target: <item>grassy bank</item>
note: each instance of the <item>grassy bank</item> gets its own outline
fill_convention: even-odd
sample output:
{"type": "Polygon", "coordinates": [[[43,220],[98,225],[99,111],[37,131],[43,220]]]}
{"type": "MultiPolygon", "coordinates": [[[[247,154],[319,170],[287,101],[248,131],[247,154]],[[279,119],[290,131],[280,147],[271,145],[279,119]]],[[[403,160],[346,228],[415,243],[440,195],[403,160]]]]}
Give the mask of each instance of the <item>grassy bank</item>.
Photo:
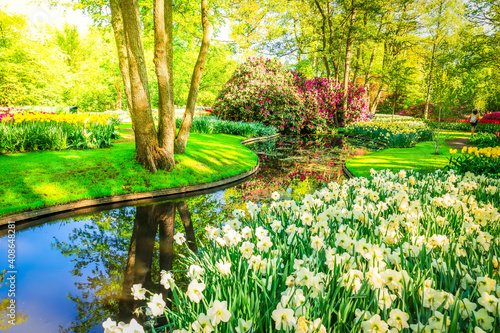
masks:
{"type": "Polygon", "coordinates": [[[138,192],[209,182],[236,175],[249,170],[257,164],[258,158],[254,153],[240,143],[243,137],[221,134],[191,134],[188,143],[186,155],[176,155],[177,166],[171,173],[160,171],[153,175],[134,161],[134,142],[125,142],[106,149],[54,151],[44,151],[20,154],[0,155],[0,167],[2,174],[0,185],[0,216],[25,210],[30,210],[84,199],[138,192]]]}
{"type": "Polygon", "coordinates": [[[448,163],[450,147],[445,144],[446,140],[462,137],[470,137],[470,133],[465,132],[445,131],[440,134],[439,147],[440,145],[439,154],[435,154],[435,141],[417,143],[414,148],[390,148],[349,159],[346,163],[347,168],[356,176],[369,177],[371,168],[376,170],[389,169],[393,171],[398,171],[402,169],[411,169],[423,172],[431,171],[445,167],[448,163]]]}

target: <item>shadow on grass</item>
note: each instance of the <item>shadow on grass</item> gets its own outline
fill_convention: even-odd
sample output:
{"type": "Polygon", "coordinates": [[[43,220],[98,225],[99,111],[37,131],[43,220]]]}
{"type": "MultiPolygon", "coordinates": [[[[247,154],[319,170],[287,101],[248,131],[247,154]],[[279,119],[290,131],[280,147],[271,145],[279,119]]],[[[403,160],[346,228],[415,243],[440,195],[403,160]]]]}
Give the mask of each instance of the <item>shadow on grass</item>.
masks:
{"type": "Polygon", "coordinates": [[[134,159],[134,142],[119,144],[109,148],[91,150],[57,151],[46,151],[0,156],[0,168],[2,173],[0,191],[0,215],[61,204],[79,200],[138,192],[144,192],[162,188],[168,188],[209,182],[226,178],[249,170],[259,162],[257,156],[247,148],[239,144],[242,138],[226,135],[191,134],[185,155],[175,155],[179,163],[174,171],[170,173],[163,171],[153,174],[141,167],[134,159]]]}

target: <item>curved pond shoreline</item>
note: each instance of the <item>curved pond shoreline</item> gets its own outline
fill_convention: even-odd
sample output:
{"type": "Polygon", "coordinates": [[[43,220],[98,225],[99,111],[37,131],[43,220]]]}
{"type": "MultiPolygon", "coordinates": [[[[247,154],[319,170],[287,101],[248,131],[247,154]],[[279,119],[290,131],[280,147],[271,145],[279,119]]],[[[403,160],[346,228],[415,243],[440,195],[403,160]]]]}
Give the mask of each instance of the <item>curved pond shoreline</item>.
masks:
{"type": "MultiPolygon", "coordinates": [[[[34,219],[38,219],[49,216],[66,212],[70,212],[79,209],[122,203],[128,205],[137,204],[141,201],[156,198],[160,198],[163,200],[175,199],[180,197],[197,195],[200,192],[215,190],[225,186],[231,186],[243,181],[252,176],[259,170],[261,164],[258,164],[250,170],[241,174],[212,182],[157,190],[149,192],[134,193],[109,197],[90,199],[83,200],[67,204],[60,205],[19,213],[10,215],[0,218],[0,227],[13,222],[22,222],[34,219]]],[[[81,214],[78,211],[74,213],[81,214]]]]}
{"type": "MultiPolygon", "coordinates": [[[[221,187],[235,184],[253,176],[259,169],[260,165],[257,161],[257,164],[247,171],[236,175],[211,182],[195,184],[179,187],[167,188],[146,192],[131,193],[113,196],[102,197],[80,200],[64,204],[58,205],[6,215],[0,218],[0,227],[1,227],[13,222],[22,222],[42,218],[53,215],[85,208],[120,203],[136,204],[140,199],[142,201],[160,197],[165,200],[173,199],[181,197],[196,195],[200,192],[205,192],[215,190],[221,187]]],[[[278,136],[278,134],[268,137],[262,137],[245,139],[240,142],[243,145],[266,140],[278,136]]]]}

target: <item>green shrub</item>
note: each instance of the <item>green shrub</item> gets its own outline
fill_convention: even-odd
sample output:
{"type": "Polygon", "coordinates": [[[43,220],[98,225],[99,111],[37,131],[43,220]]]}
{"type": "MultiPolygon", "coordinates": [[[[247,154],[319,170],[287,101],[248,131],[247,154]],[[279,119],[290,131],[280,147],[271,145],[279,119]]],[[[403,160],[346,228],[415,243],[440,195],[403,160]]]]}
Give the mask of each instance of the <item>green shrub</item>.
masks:
{"type": "MultiPolygon", "coordinates": [[[[277,132],[275,128],[271,126],[267,126],[259,122],[247,122],[222,120],[214,116],[201,116],[199,117],[194,117],[191,129],[191,132],[196,133],[216,134],[220,133],[236,135],[247,137],[264,137],[273,135],[277,132]]],[[[176,127],[179,128],[182,120],[182,118],[176,118],[176,127]]]]}
{"type": "Polygon", "coordinates": [[[378,121],[391,122],[396,121],[400,122],[402,121],[406,122],[409,121],[413,121],[417,120],[413,117],[409,116],[394,115],[394,116],[386,114],[382,114],[378,113],[374,116],[373,120],[378,121]]]}

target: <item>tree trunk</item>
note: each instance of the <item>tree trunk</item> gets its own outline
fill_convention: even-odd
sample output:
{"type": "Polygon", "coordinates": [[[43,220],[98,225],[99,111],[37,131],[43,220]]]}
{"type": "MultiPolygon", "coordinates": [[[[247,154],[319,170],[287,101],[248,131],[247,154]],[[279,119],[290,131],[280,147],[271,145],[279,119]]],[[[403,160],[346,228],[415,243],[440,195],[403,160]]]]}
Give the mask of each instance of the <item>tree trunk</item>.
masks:
{"type": "Polygon", "coordinates": [[[172,57],[168,60],[168,55],[172,56],[172,51],[173,46],[171,38],[172,32],[172,23],[171,19],[172,15],[172,7],[171,0],[155,0],[153,8],[154,14],[154,18],[155,52],[154,61],[158,84],[159,97],[158,114],[158,136],[159,146],[165,151],[167,164],[164,168],[168,170],[175,168],[174,151],[175,129],[175,117],[173,103],[173,95],[172,78],[173,70],[172,57]],[[168,23],[165,19],[168,16],[170,19],[168,23]],[[170,52],[166,51],[170,48],[170,52]]]}
{"type": "Polygon", "coordinates": [[[121,320],[129,321],[131,313],[138,305],[134,300],[131,291],[133,284],[142,284],[144,288],[150,288],[151,280],[151,265],[156,235],[158,228],[158,220],[154,215],[155,205],[150,206],[138,206],[137,210],[127,258],[127,262],[124,274],[121,297],[119,301],[119,315],[121,320]]]}
{"type": "Polygon", "coordinates": [[[352,85],[356,85],[357,75],[358,77],[359,66],[361,54],[361,47],[358,47],[356,53],[356,57],[355,66],[352,83],[354,84],[352,85]]]}
{"type": "Polygon", "coordinates": [[[203,37],[198,58],[192,75],[191,84],[186,105],[186,109],[182,120],[180,129],[175,141],[175,153],[183,154],[185,151],[194,115],[198,91],[201,78],[204,68],[212,35],[213,29],[208,19],[207,0],[201,0],[201,15],[203,27],[203,37]]]}
{"type": "Polygon", "coordinates": [[[185,230],[186,234],[186,241],[187,239],[189,249],[194,252],[198,252],[198,248],[197,248],[195,235],[193,226],[191,216],[188,205],[187,205],[186,201],[181,202],[175,203],[185,230]]]}
{"type": "Polygon", "coordinates": [[[166,202],[158,205],[158,209],[162,212],[158,214],[159,220],[159,233],[160,257],[159,261],[160,269],[168,272],[172,270],[173,264],[173,259],[175,254],[173,244],[174,239],[175,215],[175,203],[171,202],[166,202]]]}
{"type": "Polygon", "coordinates": [[[330,78],[330,70],[327,56],[326,55],[326,36],[325,32],[326,18],[325,14],[318,1],[319,0],[315,0],[315,3],[322,17],[322,28],[321,26],[322,32],[322,47],[323,45],[322,56],[323,60],[326,71],[327,78],[330,78]]]}
{"type": "Polygon", "coordinates": [[[383,90],[383,82],[381,82],[377,93],[370,106],[370,113],[373,114],[374,114],[378,106],[380,96],[383,90]]]}
{"type": "MultiPolygon", "coordinates": [[[[364,58],[364,48],[362,43],[357,47],[356,56],[355,71],[353,77],[353,84],[356,85],[357,76],[361,66],[360,67],[361,60],[360,62],[360,58],[364,58]],[[362,50],[363,47],[363,52],[362,50]]],[[[368,12],[365,12],[363,19],[364,25],[364,29],[366,29],[368,17],[368,12]]]]}
{"type": "MultiPolygon", "coordinates": [[[[131,112],[132,108],[132,102],[129,71],[128,64],[128,57],[123,23],[123,19],[121,7],[119,0],[110,0],[110,7],[112,16],[111,21],[114,33],[116,46],[117,46],[119,65],[121,75],[127,100],[129,112],[131,112]]],[[[121,87],[120,89],[120,101],[121,99],[121,87]]]]}
{"type": "Polygon", "coordinates": [[[394,121],[394,117],[396,110],[397,106],[398,94],[398,87],[396,86],[394,93],[393,107],[392,110],[392,121],[394,121]]]}
{"type": "Polygon", "coordinates": [[[333,69],[334,80],[337,82],[339,81],[339,65],[340,61],[336,61],[335,57],[333,53],[334,47],[333,48],[334,36],[334,27],[332,21],[333,14],[331,12],[330,3],[331,2],[327,1],[326,10],[325,16],[327,17],[327,21],[329,30],[328,43],[328,53],[330,56],[330,61],[332,65],[333,69]]]}
{"type": "Polygon", "coordinates": [[[437,22],[437,26],[435,32],[436,32],[433,38],[433,48],[432,52],[430,68],[428,85],[427,90],[426,105],[425,103],[424,115],[425,119],[428,119],[429,111],[430,98],[432,86],[432,79],[435,59],[436,51],[439,44],[440,37],[441,17],[443,13],[444,1],[438,2],[438,10],[437,14],[440,19],[437,22]]]}
{"type": "Polygon", "coordinates": [[[156,130],[151,111],[147,73],[141,36],[140,27],[139,12],[137,0],[121,0],[121,11],[123,22],[128,59],[128,67],[130,80],[131,94],[131,102],[132,106],[130,110],[135,135],[136,151],[136,158],[140,164],[155,173],[158,169],[171,169],[173,157],[167,155],[167,151],[159,146],[156,130]]]}
{"type": "Polygon", "coordinates": [[[435,154],[438,155],[439,155],[439,139],[440,129],[441,115],[441,111],[442,105],[440,105],[439,108],[439,114],[437,130],[437,134],[435,144],[435,154]]]}
{"type": "MultiPolygon", "coordinates": [[[[159,221],[159,244],[160,256],[159,261],[160,271],[164,270],[168,272],[172,270],[173,266],[173,262],[175,255],[173,241],[174,243],[175,217],[175,203],[171,202],[167,202],[156,206],[160,212],[158,217],[159,221]]],[[[168,300],[172,298],[172,293],[171,289],[167,289],[163,286],[159,286],[167,307],[171,308],[171,302],[168,300]]]]}
{"type": "Polygon", "coordinates": [[[349,78],[351,61],[352,53],[352,33],[356,15],[355,0],[351,0],[351,9],[352,11],[350,21],[350,27],[349,25],[346,41],[346,56],[345,63],[344,78],[343,82],[344,86],[344,92],[343,90],[344,96],[343,110],[344,116],[347,111],[349,98],[348,94],[349,84],[349,78]]]}
{"type": "Polygon", "coordinates": [[[435,54],[437,46],[437,45],[436,41],[435,43],[434,41],[430,67],[428,86],[427,89],[427,94],[425,107],[424,112],[424,118],[428,120],[429,111],[430,97],[431,93],[432,81],[433,70],[434,66],[435,54]]]}
{"type": "Polygon", "coordinates": [[[121,85],[118,85],[116,100],[115,105],[115,111],[122,110],[122,96],[121,85]]]}
{"type": "Polygon", "coordinates": [[[373,65],[375,52],[376,46],[374,46],[371,53],[370,60],[367,70],[365,74],[365,79],[364,88],[366,92],[368,99],[368,103],[370,103],[370,87],[369,87],[371,76],[371,70],[373,65]]]}
{"type": "MultiPolygon", "coordinates": [[[[365,73],[365,79],[364,88],[366,92],[368,99],[368,103],[370,104],[371,103],[370,96],[370,85],[369,87],[371,76],[371,72],[373,65],[376,48],[376,46],[374,46],[371,53],[369,64],[365,73]]],[[[384,20],[384,15],[382,15],[380,20],[379,27],[377,33],[377,40],[380,35],[384,20]]]]}

